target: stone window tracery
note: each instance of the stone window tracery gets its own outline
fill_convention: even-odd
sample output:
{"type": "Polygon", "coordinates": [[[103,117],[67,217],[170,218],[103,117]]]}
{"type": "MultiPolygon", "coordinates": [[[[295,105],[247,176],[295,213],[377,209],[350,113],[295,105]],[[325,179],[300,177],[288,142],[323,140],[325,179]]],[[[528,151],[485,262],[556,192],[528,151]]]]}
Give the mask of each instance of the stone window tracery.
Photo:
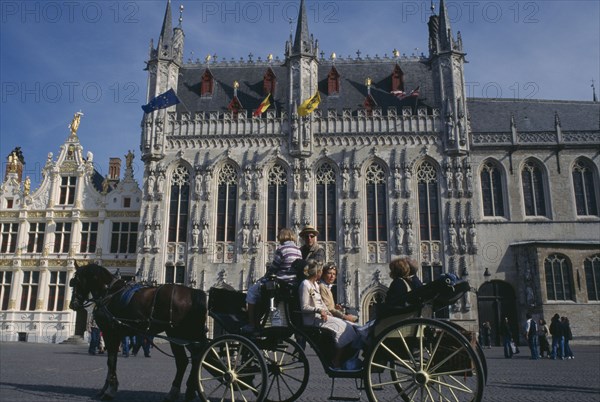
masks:
{"type": "Polygon", "coordinates": [[[367,230],[368,250],[368,261],[372,263],[387,262],[387,239],[388,235],[387,202],[388,195],[387,190],[387,182],[385,170],[379,163],[375,162],[368,166],[365,173],[366,191],[367,230]]]}
{"type": "Polygon", "coordinates": [[[168,241],[174,243],[187,241],[187,237],[189,216],[190,190],[190,173],[186,167],[180,165],[175,168],[171,177],[171,189],[169,209],[168,241]]]}
{"type": "Polygon", "coordinates": [[[573,290],[570,266],[565,256],[554,254],[547,257],[544,262],[547,296],[548,300],[572,300],[573,296],[573,290]]]}
{"type": "Polygon", "coordinates": [[[600,301],[600,255],[596,255],[588,258],[584,262],[584,267],[588,300],[589,301],[600,301]]]}
{"type": "Polygon", "coordinates": [[[502,182],[502,175],[500,170],[492,163],[488,161],[483,165],[480,177],[481,179],[481,185],[483,209],[484,216],[496,216],[503,217],[505,216],[504,205],[504,198],[502,182]]]}
{"type": "Polygon", "coordinates": [[[323,163],[318,168],[315,175],[316,189],[316,199],[317,227],[320,232],[319,240],[326,243],[336,241],[337,235],[336,231],[337,201],[337,197],[336,174],[334,168],[328,163],[323,163]]]}
{"type": "Polygon", "coordinates": [[[238,171],[232,164],[228,163],[223,165],[218,174],[217,210],[216,233],[216,258],[217,262],[233,262],[234,258],[236,231],[236,219],[238,192],[238,171]]]}
{"type": "Polygon", "coordinates": [[[545,195],[544,188],[544,180],[542,170],[539,165],[531,161],[527,161],[524,165],[521,173],[525,211],[525,215],[530,216],[547,216],[545,195]]]}
{"type": "Polygon", "coordinates": [[[573,167],[572,173],[574,192],[576,204],[576,211],[578,216],[598,216],[598,209],[596,195],[597,189],[594,182],[593,171],[588,164],[580,160],[578,160],[573,167]]]}
{"type": "Polygon", "coordinates": [[[280,229],[288,226],[288,182],[287,173],[284,167],[280,164],[276,164],[268,171],[267,208],[267,241],[277,242],[277,235],[280,229]]]}

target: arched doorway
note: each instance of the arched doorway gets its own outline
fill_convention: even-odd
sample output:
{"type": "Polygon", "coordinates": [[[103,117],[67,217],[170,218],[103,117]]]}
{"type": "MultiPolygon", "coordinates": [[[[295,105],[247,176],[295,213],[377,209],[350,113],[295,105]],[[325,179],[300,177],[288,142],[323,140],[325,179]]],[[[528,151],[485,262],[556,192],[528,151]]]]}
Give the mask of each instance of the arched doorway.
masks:
{"type": "MultiPolygon", "coordinates": [[[[511,325],[513,334],[518,334],[518,326],[515,291],[511,285],[503,281],[495,280],[482,284],[477,293],[478,309],[478,317],[480,326],[486,321],[490,321],[492,332],[492,344],[498,346],[502,345],[500,330],[503,317],[507,316],[511,325]]],[[[518,336],[515,336],[515,340],[518,340],[518,336]]]]}
{"type": "Polygon", "coordinates": [[[360,318],[360,322],[365,323],[376,318],[376,305],[384,302],[387,291],[387,288],[383,286],[378,286],[369,290],[369,293],[365,295],[361,307],[362,315],[360,318]]]}

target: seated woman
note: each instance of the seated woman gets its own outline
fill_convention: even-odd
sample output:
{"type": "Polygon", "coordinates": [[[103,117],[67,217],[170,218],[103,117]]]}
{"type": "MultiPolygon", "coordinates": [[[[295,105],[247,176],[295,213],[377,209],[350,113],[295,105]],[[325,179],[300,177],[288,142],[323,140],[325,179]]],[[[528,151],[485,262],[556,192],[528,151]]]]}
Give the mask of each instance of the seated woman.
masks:
{"type": "Polygon", "coordinates": [[[388,306],[407,306],[406,294],[414,289],[422,286],[422,283],[416,275],[418,268],[416,264],[413,260],[406,258],[402,258],[391,261],[389,265],[392,281],[386,295],[385,304],[388,306]]]}
{"type": "Polygon", "coordinates": [[[325,264],[319,284],[322,299],[331,314],[335,317],[354,323],[358,321],[358,317],[349,314],[345,314],[340,305],[335,303],[331,288],[335,284],[337,276],[337,269],[334,263],[330,262],[325,264]]]}
{"type": "Polygon", "coordinates": [[[339,318],[333,316],[322,300],[319,286],[317,282],[321,275],[321,264],[315,260],[310,259],[304,271],[305,280],[300,284],[299,291],[300,303],[304,325],[326,328],[334,332],[336,348],[332,363],[333,368],[339,369],[344,360],[344,355],[352,355],[352,350],[351,345],[358,337],[353,325],[339,318]]]}

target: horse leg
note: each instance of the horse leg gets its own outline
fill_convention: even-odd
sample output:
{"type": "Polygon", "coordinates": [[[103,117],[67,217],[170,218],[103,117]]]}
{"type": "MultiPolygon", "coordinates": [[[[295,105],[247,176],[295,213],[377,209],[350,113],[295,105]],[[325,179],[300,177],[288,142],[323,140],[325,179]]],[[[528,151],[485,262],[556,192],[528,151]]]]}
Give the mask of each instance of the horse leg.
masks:
{"type": "Polygon", "coordinates": [[[190,352],[192,364],[192,367],[188,379],[186,383],[186,387],[185,400],[190,401],[194,399],[196,394],[200,391],[198,382],[199,378],[198,375],[200,363],[200,357],[203,347],[197,344],[192,344],[187,347],[190,352]]]}
{"type": "Polygon", "coordinates": [[[98,395],[103,400],[111,400],[115,397],[118,390],[118,381],[116,371],[118,351],[120,340],[118,336],[105,336],[105,344],[107,351],[107,361],[108,371],[104,386],[98,395]]]}
{"type": "Polygon", "coordinates": [[[186,369],[188,364],[188,360],[187,355],[183,346],[174,343],[170,343],[172,352],[175,358],[177,371],[170,390],[163,400],[165,402],[172,402],[176,401],[179,397],[181,386],[182,380],[186,369]]]}

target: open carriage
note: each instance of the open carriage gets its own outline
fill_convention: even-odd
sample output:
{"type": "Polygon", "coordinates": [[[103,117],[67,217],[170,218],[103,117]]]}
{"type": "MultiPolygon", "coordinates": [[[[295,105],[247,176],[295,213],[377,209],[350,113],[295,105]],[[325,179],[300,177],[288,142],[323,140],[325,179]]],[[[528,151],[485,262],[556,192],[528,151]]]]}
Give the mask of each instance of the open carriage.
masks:
{"type": "Polygon", "coordinates": [[[224,289],[212,288],[209,293],[209,314],[226,332],[210,342],[201,356],[199,375],[200,394],[204,400],[294,401],[300,398],[308,383],[310,370],[309,363],[303,348],[294,339],[304,339],[312,347],[323,366],[325,372],[332,380],[331,399],[337,399],[333,396],[336,378],[355,378],[358,390],[365,390],[370,401],[481,401],[486,380],[487,369],[483,353],[473,336],[455,323],[432,318],[434,311],[454,303],[470,289],[467,282],[451,283],[436,281],[408,293],[410,307],[379,309],[377,318],[370,326],[364,347],[361,351],[362,365],[354,370],[337,370],[329,367],[334,347],[333,336],[328,329],[303,326],[296,289],[272,279],[264,284],[263,297],[269,301],[269,307],[263,319],[260,333],[249,336],[240,330],[246,324],[245,297],[243,293],[224,289]]]}

